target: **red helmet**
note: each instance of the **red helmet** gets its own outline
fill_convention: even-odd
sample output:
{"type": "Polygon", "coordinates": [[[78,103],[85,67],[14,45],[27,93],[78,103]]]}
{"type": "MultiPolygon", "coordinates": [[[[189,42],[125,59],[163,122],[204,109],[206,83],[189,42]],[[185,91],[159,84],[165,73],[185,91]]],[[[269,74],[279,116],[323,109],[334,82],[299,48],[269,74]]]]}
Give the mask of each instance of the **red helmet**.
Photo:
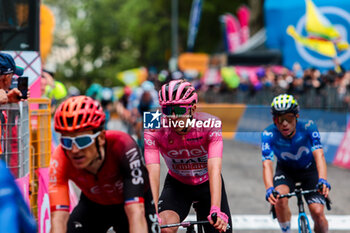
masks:
{"type": "Polygon", "coordinates": [[[188,82],[184,80],[173,80],[166,84],[164,84],[159,92],[159,101],[160,105],[184,104],[188,104],[197,103],[198,99],[197,93],[195,92],[195,88],[188,82]]]}
{"type": "Polygon", "coordinates": [[[74,132],[91,130],[102,129],[104,125],[105,121],[105,114],[100,104],[96,101],[90,97],[84,96],[75,96],[69,98],[62,103],[60,105],[57,109],[54,118],[55,130],[59,132],[74,132]]]}

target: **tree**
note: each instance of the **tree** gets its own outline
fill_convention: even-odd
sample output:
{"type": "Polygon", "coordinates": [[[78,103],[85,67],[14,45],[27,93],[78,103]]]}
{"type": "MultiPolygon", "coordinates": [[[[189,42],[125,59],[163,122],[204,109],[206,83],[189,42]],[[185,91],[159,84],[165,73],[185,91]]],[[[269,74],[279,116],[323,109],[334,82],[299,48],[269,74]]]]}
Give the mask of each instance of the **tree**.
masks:
{"type": "MultiPolygon", "coordinates": [[[[84,89],[93,82],[99,82],[105,85],[116,85],[115,73],[131,68],[142,66],[154,66],[160,69],[167,67],[167,63],[170,56],[171,46],[171,1],[167,0],[74,0],[62,0],[58,1],[52,0],[47,0],[44,2],[59,9],[60,18],[69,21],[70,32],[76,40],[77,52],[74,58],[62,65],[58,71],[71,70],[71,78],[63,77],[63,72],[59,72],[58,78],[74,83],[79,83],[79,88],[84,89]]],[[[214,53],[223,52],[222,39],[219,16],[228,12],[234,13],[240,4],[247,3],[248,0],[231,1],[221,0],[212,1],[204,0],[200,25],[194,50],[198,52],[214,53]]],[[[188,24],[192,1],[179,0],[179,52],[185,51],[188,31],[188,24]]],[[[61,40],[54,43],[61,43],[61,40]]]]}

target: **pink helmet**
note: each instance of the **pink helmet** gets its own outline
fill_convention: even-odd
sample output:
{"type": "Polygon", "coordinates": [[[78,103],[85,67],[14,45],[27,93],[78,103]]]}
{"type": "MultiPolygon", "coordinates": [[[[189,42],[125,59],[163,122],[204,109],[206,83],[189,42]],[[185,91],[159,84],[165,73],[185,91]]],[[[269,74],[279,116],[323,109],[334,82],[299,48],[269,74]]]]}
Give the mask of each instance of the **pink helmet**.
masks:
{"type": "Polygon", "coordinates": [[[186,104],[198,103],[198,97],[194,87],[188,82],[184,80],[173,80],[166,84],[164,84],[159,92],[159,101],[160,105],[186,104]]]}

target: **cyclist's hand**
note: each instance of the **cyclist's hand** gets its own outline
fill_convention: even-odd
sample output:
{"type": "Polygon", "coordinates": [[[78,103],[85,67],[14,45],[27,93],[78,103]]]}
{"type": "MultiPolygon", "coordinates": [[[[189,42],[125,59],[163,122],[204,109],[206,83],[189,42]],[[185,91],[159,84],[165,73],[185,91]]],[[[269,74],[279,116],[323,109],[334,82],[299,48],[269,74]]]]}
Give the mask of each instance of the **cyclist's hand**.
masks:
{"type": "Polygon", "coordinates": [[[216,206],[212,206],[210,210],[210,213],[208,217],[206,218],[209,220],[210,224],[214,226],[216,230],[217,230],[221,233],[222,232],[226,232],[227,227],[228,223],[228,216],[223,212],[221,212],[220,208],[216,206]],[[213,213],[216,213],[217,215],[217,219],[215,223],[212,218],[213,217],[211,217],[213,213]]]}
{"type": "Polygon", "coordinates": [[[318,189],[320,193],[326,197],[327,197],[330,190],[331,190],[331,185],[327,182],[328,181],[322,178],[319,178],[318,183],[316,187],[318,189]]]}
{"type": "Polygon", "coordinates": [[[276,191],[274,187],[271,187],[266,190],[266,195],[265,197],[266,201],[270,202],[273,206],[274,205],[276,204],[279,193],[280,192],[276,191]]]}

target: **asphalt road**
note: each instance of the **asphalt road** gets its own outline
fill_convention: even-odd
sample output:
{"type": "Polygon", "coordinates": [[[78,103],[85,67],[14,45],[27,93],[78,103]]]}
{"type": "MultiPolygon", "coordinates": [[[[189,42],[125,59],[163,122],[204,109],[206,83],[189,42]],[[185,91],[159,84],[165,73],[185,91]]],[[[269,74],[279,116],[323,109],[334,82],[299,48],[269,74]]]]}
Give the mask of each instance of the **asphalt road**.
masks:
{"type": "MultiPolygon", "coordinates": [[[[241,143],[230,140],[224,140],[223,163],[223,175],[232,215],[236,216],[255,215],[264,215],[269,217],[269,205],[265,200],[265,190],[262,178],[262,168],[260,147],[248,144],[241,143]]],[[[350,170],[342,169],[328,164],[328,181],[332,184],[332,189],[330,195],[332,202],[332,210],[325,213],[328,215],[333,215],[350,216],[350,170]]],[[[250,230],[244,229],[235,229],[234,225],[235,233],[256,233],[281,232],[278,230],[271,229],[263,230],[260,228],[250,230]]],[[[296,201],[291,198],[290,203],[291,209],[293,214],[297,214],[296,201]]],[[[163,181],[167,170],[163,160],[162,173],[162,179],[163,181]]],[[[114,129],[123,129],[119,123],[115,122],[112,124],[114,129]]],[[[250,226],[258,225],[258,222],[251,222],[250,226]]],[[[349,229],[335,232],[350,232],[350,227],[349,229]]],[[[331,233],[336,230],[330,230],[331,233]]],[[[185,232],[181,230],[178,232],[185,232]]],[[[297,232],[295,229],[293,232],[297,232]]]]}

